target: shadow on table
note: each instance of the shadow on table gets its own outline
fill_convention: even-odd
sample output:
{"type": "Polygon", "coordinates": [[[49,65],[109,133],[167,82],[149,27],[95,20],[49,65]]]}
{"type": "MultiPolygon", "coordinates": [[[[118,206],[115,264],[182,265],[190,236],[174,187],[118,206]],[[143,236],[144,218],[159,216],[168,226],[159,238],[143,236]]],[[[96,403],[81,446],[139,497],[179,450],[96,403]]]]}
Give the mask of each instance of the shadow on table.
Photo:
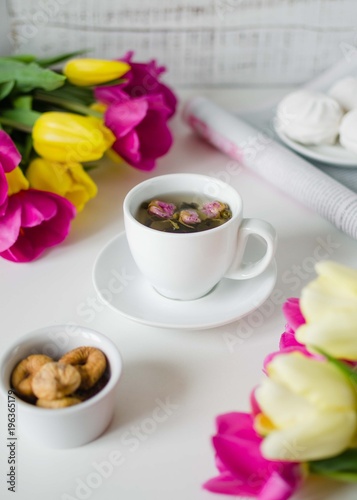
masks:
{"type": "Polygon", "coordinates": [[[121,427],[125,427],[132,423],[138,428],[145,427],[144,432],[149,434],[155,430],[155,425],[165,421],[177,410],[178,406],[177,402],[185,391],[187,385],[183,374],[178,368],[167,363],[148,361],[144,361],[127,362],[123,374],[118,391],[116,411],[113,421],[107,431],[109,434],[121,427]]]}

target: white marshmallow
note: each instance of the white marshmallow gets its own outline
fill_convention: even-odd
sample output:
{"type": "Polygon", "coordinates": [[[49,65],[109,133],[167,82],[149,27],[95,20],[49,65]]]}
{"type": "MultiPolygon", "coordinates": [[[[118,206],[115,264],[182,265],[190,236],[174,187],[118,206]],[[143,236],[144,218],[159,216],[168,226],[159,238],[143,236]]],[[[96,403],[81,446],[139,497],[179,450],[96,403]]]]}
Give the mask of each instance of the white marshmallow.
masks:
{"type": "Polygon", "coordinates": [[[328,92],[329,95],[336,100],[345,111],[349,111],[353,109],[357,108],[357,78],[349,76],[337,81],[328,92]]]}
{"type": "Polygon", "coordinates": [[[357,153],[357,108],[345,114],[341,122],[340,127],[340,144],[346,149],[352,152],[357,153]]]}
{"type": "Polygon", "coordinates": [[[332,98],[322,93],[306,89],[302,89],[288,94],[279,104],[277,110],[277,127],[287,136],[293,140],[306,145],[332,144],[336,142],[340,122],[343,115],[343,112],[339,104],[332,98]]]}

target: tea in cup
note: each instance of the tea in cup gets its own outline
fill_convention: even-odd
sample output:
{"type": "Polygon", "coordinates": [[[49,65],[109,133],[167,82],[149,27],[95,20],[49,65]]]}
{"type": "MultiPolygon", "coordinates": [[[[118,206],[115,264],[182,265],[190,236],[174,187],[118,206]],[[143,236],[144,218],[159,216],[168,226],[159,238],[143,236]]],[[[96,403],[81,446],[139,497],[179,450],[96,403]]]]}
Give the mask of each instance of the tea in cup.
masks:
{"type": "Polygon", "coordinates": [[[272,260],[276,249],[276,232],[270,223],[260,219],[243,219],[242,198],[234,188],[218,179],[198,174],[177,173],[154,177],[139,184],[129,191],[123,203],[125,229],[130,250],[137,267],[158,293],[170,299],[191,300],[202,297],[211,291],[223,277],[239,280],[252,278],[264,272],[272,260]],[[243,260],[248,238],[252,235],[260,236],[267,244],[263,257],[257,261],[247,264],[243,260]]]}

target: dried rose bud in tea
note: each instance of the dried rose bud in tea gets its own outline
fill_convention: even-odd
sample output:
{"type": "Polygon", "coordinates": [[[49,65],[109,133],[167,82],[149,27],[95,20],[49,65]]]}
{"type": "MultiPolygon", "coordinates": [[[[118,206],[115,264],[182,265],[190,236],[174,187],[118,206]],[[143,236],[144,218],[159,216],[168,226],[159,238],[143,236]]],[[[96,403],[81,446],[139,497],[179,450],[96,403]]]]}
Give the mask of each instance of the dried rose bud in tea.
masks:
{"type": "Polygon", "coordinates": [[[214,202],[209,202],[204,204],[202,207],[202,212],[209,218],[229,218],[231,217],[231,213],[227,204],[217,201],[212,201],[214,202]]]}
{"type": "Polygon", "coordinates": [[[189,196],[186,194],[173,194],[171,195],[164,195],[158,199],[149,200],[143,203],[139,209],[136,215],[137,220],[148,227],[160,231],[174,233],[187,233],[203,231],[214,228],[226,222],[232,217],[232,213],[228,205],[218,200],[205,200],[201,203],[190,201],[186,201],[196,197],[195,194],[189,196]]]}
{"type": "Polygon", "coordinates": [[[201,222],[201,220],[197,212],[197,211],[190,209],[184,209],[186,210],[181,210],[179,214],[178,220],[181,224],[188,225],[193,225],[197,224],[201,222]]]}
{"type": "Polygon", "coordinates": [[[147,209],[149,214],[163,219],[170,219],[174,214],[176,208],[174,204],[168,203],[163,202],[159,200],[154,200],[149,203],[148,209],[147,209]]]}

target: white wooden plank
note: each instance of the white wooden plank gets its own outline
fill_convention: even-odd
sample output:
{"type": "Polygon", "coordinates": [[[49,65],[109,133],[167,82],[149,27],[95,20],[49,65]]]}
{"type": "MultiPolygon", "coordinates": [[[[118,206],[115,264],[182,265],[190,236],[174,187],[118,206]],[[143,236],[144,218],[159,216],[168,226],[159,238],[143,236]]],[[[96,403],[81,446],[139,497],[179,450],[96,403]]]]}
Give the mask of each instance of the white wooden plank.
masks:
{"type": "Polygon", "coordinates": [[[353,0],[210,0],[126,0],[122,1],[104,0],[7,0],[7,8],[10,21],[8,37],[15,52],[35,52],[41,55],[49,55],[81,48],[90,48],[93,56],[112,58],[121,56],[126,50],[135,50],[139,59],[144,60],[155,58],[169,67],[168,81],[178,86],[207,85],[264,85],[299,84],[311,78],[352,50],[357,50],[355,20],[357,16],[357,2],[353,0]]]}

